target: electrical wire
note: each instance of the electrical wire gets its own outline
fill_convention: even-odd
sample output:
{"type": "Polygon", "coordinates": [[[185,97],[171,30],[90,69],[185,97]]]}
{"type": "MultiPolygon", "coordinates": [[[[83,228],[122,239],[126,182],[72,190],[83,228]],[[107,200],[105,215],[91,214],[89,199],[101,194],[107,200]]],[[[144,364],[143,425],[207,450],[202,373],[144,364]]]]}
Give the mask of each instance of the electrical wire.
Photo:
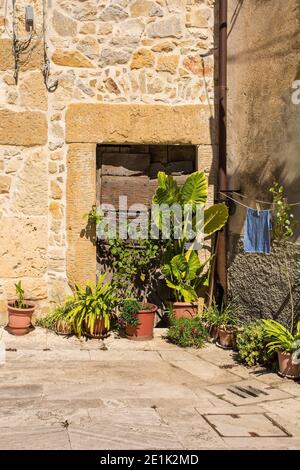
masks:
{"type": "Polygon", "coordinates": [[[51,93],[55,92],[58,86],[58,80],[56,80],[51,84],[49,83],[50,75],[50,61],[48,55],[47,37],[46,22],[47,18],[46,17],[46,0],[43,0],[43,41],[44,65],[42,71],[44,77],[44,81],[47,91],[51,93]]]}

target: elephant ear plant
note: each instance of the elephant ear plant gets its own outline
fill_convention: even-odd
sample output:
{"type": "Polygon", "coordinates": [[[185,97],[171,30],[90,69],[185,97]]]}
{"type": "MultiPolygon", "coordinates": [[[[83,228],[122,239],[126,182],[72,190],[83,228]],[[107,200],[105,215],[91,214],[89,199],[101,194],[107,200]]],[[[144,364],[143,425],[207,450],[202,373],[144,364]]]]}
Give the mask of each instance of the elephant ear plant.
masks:
{"type": "Polygon", "coordinates": [[[266,334],[266,339],[268,340],[267,347],[269,353],[278,352],[279,370],[281,375],[290,378],[300,378],[300,321],[298,322],[295,334],[291,333],[285,326],[274,320],[269,319],[267,320],[263,320],[266,334]]]}
{"type": "Polygon", "coordinates": [[[222,228],[226,224],[228,217],[228,209],[224,203],[216,204],[204,210],[208,195],[208,183],[204,172],[196,172],[188,176],[183,186],[179,187],[174,178],[162,172],[158,172],[158,187],[153,197],[155,223],[164,237],[165,224],[167,217],[171,216],[171,237],[166,242],[162,262],[162,270],[167,286],[172,289],[176,301],[173,305],[173,312],[178,317],[191,316],[196,313],[192,306],[197,300],[202,290],[208,286],[210,273],[209,268],[212,256],[204,262],[200,261],[197,250],[202,239],[210,236],[222,228]],[[186,218],[181,215],[189,213],[186,218]],[[192,307],[192,311],[188,309],[188,305],[192,307]],[[202,218],[198,216],[202,212],[202,218]]]}
{"type": "Polygon", "coordinates": [[[84,286],[76,285],[74,296],[67,299],[72,306],[67,316],[68,320],[72,325],[77,336],[80,337],[84,334],[88,336],[96,337],[100,337],[104,335],[109,331],[111,319],[113,311],[117,304],[118,300],[115,296],[111,284],[104,282],[107,274],[104,274],[99,277],[98,283],[95,285],[88,283],[84,286]]]}

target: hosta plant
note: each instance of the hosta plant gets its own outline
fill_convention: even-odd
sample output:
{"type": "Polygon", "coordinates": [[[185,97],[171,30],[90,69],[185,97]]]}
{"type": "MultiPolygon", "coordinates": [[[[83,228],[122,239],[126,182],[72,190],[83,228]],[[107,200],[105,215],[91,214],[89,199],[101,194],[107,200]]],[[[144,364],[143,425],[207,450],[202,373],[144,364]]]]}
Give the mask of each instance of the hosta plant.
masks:
{"type": "Polygon", "coordinates": [[[76,285],[74,295],[67,300],[73,305],[67,316],[68,319],[73,326],[74,330],[78,337],[81,337],[86,328],[93,335],[94,333],[96,322],[102,319],[105,330],[109,331],[112,313],[117,304],[118,301],[114,294],[111,284],[104,282],[107,274],[104,274],[99,277],[98,283],[95,285],[88,283],[84,286],[76,285]]]}
{"type": "Polygon", "coordinates": [[[208,192],[208,183],[204,172],[196,172],[188,176],[183,186],[179,187],[175,179],[163,172],[158,172],[158,187],[153,197],[155,223],[164,237],[165,224],[166,218],[170,219],[170,237],[165,243],[162,261],[162,272],[168,286],[173,290],[176,301],[192,302],[196,301],[202,288],[208,284],[210,271],[209,266],[211,258],[202,264],[198,257],[197,250],[200,241],[218,231],[226,224],[228,217],[228,210],[225,204],[216,204],[204,210],[207,200],[208,192]],[[180,216],[184,214],[189,214],[185,217],[180,216]],[[202,211],[203,218],[199,217],[202,211]]]}

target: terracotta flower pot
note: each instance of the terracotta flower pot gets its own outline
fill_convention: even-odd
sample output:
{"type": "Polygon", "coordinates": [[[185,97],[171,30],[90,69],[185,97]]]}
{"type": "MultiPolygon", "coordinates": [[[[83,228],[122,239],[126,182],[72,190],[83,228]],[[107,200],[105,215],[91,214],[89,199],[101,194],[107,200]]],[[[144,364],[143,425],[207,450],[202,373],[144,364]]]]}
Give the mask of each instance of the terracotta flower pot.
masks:
{"type": "Polygon", "coordinates": [[[65,336],[73,334],[74,332],[72,325],[71,325],[64,320],[62,319],[60,320],[58,320],[55,326],[55,332],[60,335],[64,335],[65,336]]]}
{"type": "Polygon", "coordinates": [[[219,328],[217,326],[213,325],[210,328],[210,335],[212,339],[216,341],[217,339],[218,341],[219,335],[219,328]]]}
{"type": "Polygon", "coordinates": [[[292,362],[292,354],[290,353],[282,352],[278,351],[279,370],[280,374],[284,377],[295,379],[299,379],[300,377],[300,365],[294,364],[292,362]]]}
{"type": "Polygon", "coordinates": [[[219,342],[222,347],[227,348],[232,348],[234,345],[234,331],[232,328],[228,328],[220,327],[218,329],[219,342]]]}
{"type": "Polygon", "coordinates": [[[104,318],[100,318],[96,319],[94,326],[93,334],[87,324],[84,321],[84,335],[88,337],[93,338],[100,339],[107,336],[108,332],[108,331],[104,326],[104,318]]]}
{"type": "Polygon", "coordinates": [[[182,302],[175,302],[173,303],[172,304],[172,310],[173,316],[175,319],[184,318],[191,318],[195,317],[198,313],[198,306],[199,305],[190,303],[182,302]]]}
{"type": "Polygon", "coordinates": [[[26,300],[25,302],[28,308],[19,308],[15,307],[15,301],[8,301],[8,330],[12,335],[20,336],[25,335],[30,332],[32,316],[37,306],[32,302],[26,300]]]}
{"type": "Polygon", "coordinates": [[[145,341],[153,339],[153,334],[155,315],[157,310],[157,306],[153,304],[146,304],[149,308],[144,310],[140,310],[136,315],[138,319],[139,323],[137,327],[129,326],[125,327],[125,332],[127,339],[131,340],[140,341],[145,341]]]}

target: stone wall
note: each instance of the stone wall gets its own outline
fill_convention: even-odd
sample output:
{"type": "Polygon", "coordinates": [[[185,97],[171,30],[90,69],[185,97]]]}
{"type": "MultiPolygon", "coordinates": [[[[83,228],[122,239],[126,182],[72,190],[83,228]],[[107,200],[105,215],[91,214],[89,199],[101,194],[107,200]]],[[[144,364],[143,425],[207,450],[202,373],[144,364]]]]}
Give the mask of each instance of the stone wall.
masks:
{"type": "MultiPolygon", "coordinates": [[[[47,91],[41,71],[43,66],[42,0],[16,0],[16,14],[19,39],[26,39],[28,35],[24,28],[24,8],[29,2],[35,9],[35,31],[27,51],[20,56],[19,81],[15,84],[12,48],[12,1],[0,0],[0,295],[0,312],[5,310],[5,300],[13,295],[13,284],[18,279],[22,279],[27,295],[38,301],[41,311],[46,310],[52,302],[62,300],[68,291],[72,273],[67,272],[67,252],[71,264],[84,275],[83,267],[78,267],[85,259],[82,253],[87,245],[80,242],[72,224],[80,231],[81,206],[76,199],[76,184],[81,185],[77,197],[84,198],[84,177],[73,167],[82,153],[90,158],[95,153],[90,144],[101,138],[120,145],[132,138],[132,143],[143,143],[143,122],[148,143],[177,143],[178,136],[184,136],[184,143],[200,144],[198,165],[210,173],[216,149],[214,133],[214,0],[87,0],[47,0],[46,16],[47,53],[50,59],[50,88],[58,79],[58,88],[52,92],[47,91]],[[65,120],[65,114],[82,131],[81,138],[65,120]],[[85,125],[89,131],[91,119],[96,133],[86,139],[85,125]],[[85,114],[92,104],[96,114],[92,118],[85,114]],[[121,134],[128,124],[136,133],[121,134]],[[157,124],[157,117],[164,118],[163,127],[157,124]],[[75,145],[77,141],[86,143],[84,148],[75,145]],[[72,204],[67,208],[67,190],[72,204]],[[99,116],[101,123],[105,123],[105,132],[100,129],[99,116]],[[66,141],[71,144],[68,158],[66,141]],[[141,113],[139,105],[144,105],[147,109],[141,113]]],[[[90,204],[93,194],[91,189],[82,208],[90,204]]],[[[93,173],[87,176],[93,187],[93,173]]]]}
{"type": "MultiPolygon", "coordinates": [[[[254,198],[270,201],[272,197],[267,190],[277,178],[284,186],[290,202],[300,201],[300,167],[299,163],[300,141],[299,136],[300,108],[292,103],[293,81],[299,80],[300,24],[300,0],[253,0],[249,1],[229,0],[228,87],[228,160],[229,188],[238,189],[249,198],[242,200],[244,204],[255,207],[254,198]]],[[[282,268],[284,261],[283,249],[275,245],[271,256],[243,254],[242,237],[246,211],[243,207],[236,205],[236,211],[230,221],[230,238],[229,281],[232,295],[236,298],[248,318],[256,318],[262,316],[273,317],[289,324],[291,305],[287,298],[287,280],[282,268]]],[[[288,256],[292,266],[292,282],[294,286],[299,276],[296,271],[296,262],[299,258],[299,245],[288,247],[288,256]]],[[[300,206],[293,208],[295,218],[300,221],[300,206]]],[[[300,222],[294,238],[299,242],[300,222]]],[[[266,205],[261,208],[270,208],[266,205]]]]}

